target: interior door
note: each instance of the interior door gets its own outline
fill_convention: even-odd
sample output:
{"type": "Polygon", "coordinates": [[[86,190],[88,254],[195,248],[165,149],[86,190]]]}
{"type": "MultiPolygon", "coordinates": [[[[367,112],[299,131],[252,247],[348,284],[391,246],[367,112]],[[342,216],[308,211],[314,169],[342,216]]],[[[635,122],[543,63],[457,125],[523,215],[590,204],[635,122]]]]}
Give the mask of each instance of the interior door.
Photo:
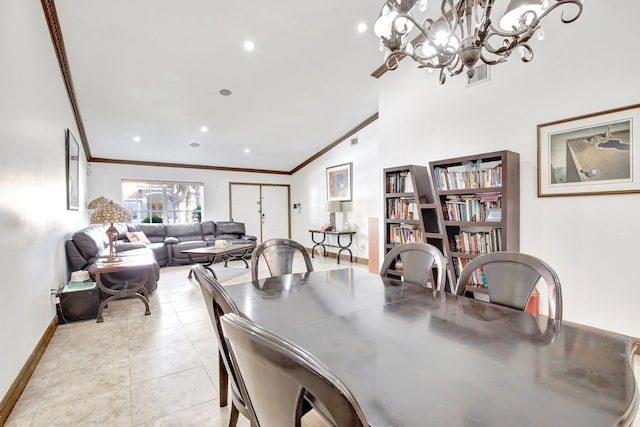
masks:
{"type": "Polygon", "coordinates": [[[289,208],[290,190],[288,185],[263,184],[235,183],[230,183],[230,216],[233,221],[244,222],[246,233],[257,236],[259,242],[274,238],[290,238],[290,213],[289,208]]]}
{"type": "Polygon", "coordinates": [[[274,238],[290,238],[289,221],[289,186],[277,186],[261,185],[262,203],[262,241],[274,238]]]}
{"type": "Polygon", "coordinates": [[[246,234],[253,235],[260,239],[261,233],[261,221],[260,186],[254,185],[236,184],[232,183],[230,186],[230,199],[231,221],[244,222],[246,234]]]}

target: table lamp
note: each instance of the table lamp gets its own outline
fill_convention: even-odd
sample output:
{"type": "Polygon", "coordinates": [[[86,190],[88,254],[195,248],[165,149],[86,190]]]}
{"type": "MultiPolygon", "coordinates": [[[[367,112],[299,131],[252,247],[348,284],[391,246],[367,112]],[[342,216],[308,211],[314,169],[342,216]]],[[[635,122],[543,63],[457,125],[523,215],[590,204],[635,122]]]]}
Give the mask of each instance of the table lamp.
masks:
{"type": "Polygon", "coordinates": [[[88,205],[88,209],[95,210],[100,208],[104,205],[112,201],[103,196],[101,196],[97,198],[92,200],[88,205]]]}
{"type": "Polygon", "coordinates": [[[330,216],[329,220],[330,224],[331,222],[332,230],[337,230],[336,225],[335,216],[335,212],[342,212],[342,203],[339,201],[327,201],[325,211],[330,212],[330,216]]]}
{"type": "Polygon", "coordinates": [[[118,231],[114,224],[116,222],[130,222],[132,219],[130,211],[118,204],[110,201],[97,209],[91,216],[91,224],[105,224],[110,223],[111,225],[106,231],[109,241],[109,256],[106,260],[101,262],[108,263],[119,263],[122,259],[117,257],[117,255],[114,242],[117,237],[118,231]]]}

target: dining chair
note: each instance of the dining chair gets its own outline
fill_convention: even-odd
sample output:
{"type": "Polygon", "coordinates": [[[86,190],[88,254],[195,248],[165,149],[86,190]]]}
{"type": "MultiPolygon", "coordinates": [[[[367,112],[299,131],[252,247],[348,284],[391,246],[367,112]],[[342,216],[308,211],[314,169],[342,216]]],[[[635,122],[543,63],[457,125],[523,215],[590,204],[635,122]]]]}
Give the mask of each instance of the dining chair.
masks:
{"type": "Polygon", "coordinates": [[[244,384],[258,423],[261,427],[297,427],[301,425],[302,411],[305,401],[311,402],[315,410],[332,426],[349,427],[361,427],[368,426],[365,416],[354,396],[344,382],[314,356],[305,350],[246,319],[229,313],[221,318],[222,328],[228,340],[232,359],[245,379],[244,384]]]}
{"type": "Polygon", "coordinates": [[[380,276],[389,276],[392,269],[396,275],[401,274],[404,281],[419,284],[426,286],[430,278],[432,269],[435,267],[437,272],[435,288],[438,290],[444,289],[446,282],[446,265],[447,261],[439,249],[432,245],[425,243],[407,243],[395,247],[388,252],[385,257],[380,272],[380,276]],[[400,263],[397,261],[401,262],[402,267],[398,269],[400,263]]]}
{"type": "Polygon", "coordinates": [[[219,403],[221,407],[226,406],[228,398],[228,379],[231,379],[231,401],[232,405],[228,427],[235,427],[240,413],[251,421],[252,427],[257,427],[247,402],[247,398],[242,392],[242,388],[239,384],[242,380],[231,362],[228,346],[224,336],[220,321],[221,316],[228,313],[241,315],[236,305],[210,271],[201,264],[195,264],[192,268],[196,280],[199,284],[212,324],[218,344],[219,403]]]}
{"type": "Polygon", "coordinates": [[[519,310],[524,311],[531,295],[540,278],[545,282],[548,301],[548,317],[560,320],[562,319],[562,295],[560,281],[554,270],[542,260],[527,254],[515,252],[496,252],[479,256],[470,261],[462,270],[456,286],[456,294],[463,295],[467,289],[467,285],[470,278],[480,269],[486,279],[489,298],[489,302],[519,310]]]}
{"type": "Polygon", "coordinates": [[[261,256],[264,258],[271,276],[276,276],[293,273],[293,262],[296,253],[300,253],[304,260],[306,266],[307,272],[313,271],[313,266],[309,255],[305,247],[299,243],[290,239],[278,238],[268,240],[257,245],[253,252],[251,259],[251,276],[253,281],[257,281],[259,278],[258,270],[259,260],[261,256]]]}

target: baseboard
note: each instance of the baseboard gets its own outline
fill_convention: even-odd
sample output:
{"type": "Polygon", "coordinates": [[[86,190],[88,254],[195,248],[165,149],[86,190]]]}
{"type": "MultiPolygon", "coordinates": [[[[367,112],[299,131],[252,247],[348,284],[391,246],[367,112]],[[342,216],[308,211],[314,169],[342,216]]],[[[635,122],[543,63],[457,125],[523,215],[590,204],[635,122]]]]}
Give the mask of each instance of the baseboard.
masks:
{"type": "Polygon", "coordinates": [[[58,319],[56,315],[54,317],[21,370],[0,403],[0,427],[4,425],[6,421],[30,379],[45,351],[58,326],[58,319]]]}
{"type": "MultiPolygon", "coordinates": [[[[359,264],[368,265],[368,259],[355,256],[353,258],[353,262],[359,264]]],[[[348,255],[347,255],[342,254],[340,258],[341,262],[345,261],[343,262],[349,263],[350,259],[348,255]]],[[[337,253],[333,252],[327,252],[327,257],[337,259],[337,253]]],[[[322,252],[319,252],[317,250],[314,256],[322,256],[322,252]]],[[[312,252],[311,248],[306,248],[307,251],[310,255],[312,252]]],[[[344,264],[340,264],[341,267],[344,264]]]]}

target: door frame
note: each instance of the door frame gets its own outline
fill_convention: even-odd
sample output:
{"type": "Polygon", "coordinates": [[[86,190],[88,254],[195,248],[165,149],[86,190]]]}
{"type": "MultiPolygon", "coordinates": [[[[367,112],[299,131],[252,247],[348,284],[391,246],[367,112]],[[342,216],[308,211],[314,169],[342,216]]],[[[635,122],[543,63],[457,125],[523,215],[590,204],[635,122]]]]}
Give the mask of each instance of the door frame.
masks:
{"type": "MultiPolygon", "coordinates": [[[[232,218],[232,185],[243,185],[256,186],[259,188],[260,204],[260,209],[262,212],[262,187],[285,187],[287,190],[287,204],[286,208],[287,216],[287,222],[288,238],[291,238],[291,188],[290,184],[261,183],[259,182],[229,182],[228,192],[229,202],[228,200],[229,212],[229,218],[232,218]]],[[[262,219],[260,222],[260,236],[258,236],[259,240],[262,241],[262,219]]]]}

